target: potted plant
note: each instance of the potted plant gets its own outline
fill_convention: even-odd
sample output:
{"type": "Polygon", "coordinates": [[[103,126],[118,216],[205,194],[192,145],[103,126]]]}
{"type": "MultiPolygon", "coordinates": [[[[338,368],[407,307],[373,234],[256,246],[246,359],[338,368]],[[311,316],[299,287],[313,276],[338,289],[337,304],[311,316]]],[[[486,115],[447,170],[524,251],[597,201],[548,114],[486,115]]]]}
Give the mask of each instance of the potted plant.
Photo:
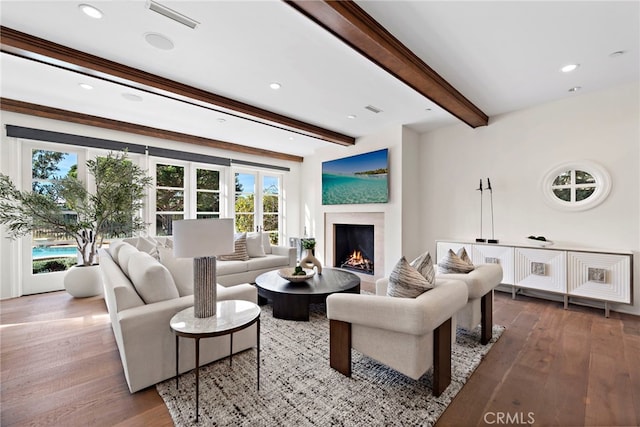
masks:
{"type": "MultiPolygon", "coordinates": [[[[6,226],[10,239],[24,236],[39,228],[46,228],[62,234],[75,241],[82,262],[79,266],[89,267],[95,265],[97,260],[96,254],[106,235],[112,236],[117,235],[126,236],[145,229],[147,225],[140,216],[145,190],[151,183],[151,179],[144,170],[129,160],[126,152],[114,153],[86,162],[88,172],[95,178],[95,191],[89,191],[83,182],[71,175],[52,180],[51,184],[34,191],[23,191],[18,189],[7,175],[0,174],[0,223],[6,226]]],[[[65,277],[65,287],[73,296],[88,296],[96,291],[78,290],[70,290],[67,284],[75,288],[87,287],[87,280],[80,280],[78,286],[73,286],[73,266],[65,277]]]]}

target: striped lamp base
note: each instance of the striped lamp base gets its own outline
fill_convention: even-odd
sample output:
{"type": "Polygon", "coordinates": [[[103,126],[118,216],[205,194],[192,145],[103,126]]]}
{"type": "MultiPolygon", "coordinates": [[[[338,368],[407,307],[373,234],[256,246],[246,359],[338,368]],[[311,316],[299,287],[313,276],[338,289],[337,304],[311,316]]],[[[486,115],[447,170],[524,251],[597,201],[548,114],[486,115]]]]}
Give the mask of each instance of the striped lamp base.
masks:
{"type": "Polygon", "coordinates": [[[201,318],[216,316],[216,256],[212,257],[204,257],[194,258],[194,317],[201,318]]]}

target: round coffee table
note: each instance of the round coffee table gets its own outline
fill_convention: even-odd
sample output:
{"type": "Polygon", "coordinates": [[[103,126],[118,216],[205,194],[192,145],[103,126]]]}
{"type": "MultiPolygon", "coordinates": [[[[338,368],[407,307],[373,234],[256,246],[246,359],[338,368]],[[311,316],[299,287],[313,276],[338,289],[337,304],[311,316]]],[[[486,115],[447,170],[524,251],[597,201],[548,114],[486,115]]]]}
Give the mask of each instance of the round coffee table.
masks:
{"type": "Polygon", "coordinates": [[[277,271],[266,272],[255,278],[259,296],[271,301],[273,309],[273,316],[280,319],[309,321],[309,303],[324,303],[328,295],[335,293],[360,293],[360,278],[355,274],[344,270],[332,268],[322,268],[322,274],[317,274],[303,282],[291,282],[279,276],[277,271]]]}

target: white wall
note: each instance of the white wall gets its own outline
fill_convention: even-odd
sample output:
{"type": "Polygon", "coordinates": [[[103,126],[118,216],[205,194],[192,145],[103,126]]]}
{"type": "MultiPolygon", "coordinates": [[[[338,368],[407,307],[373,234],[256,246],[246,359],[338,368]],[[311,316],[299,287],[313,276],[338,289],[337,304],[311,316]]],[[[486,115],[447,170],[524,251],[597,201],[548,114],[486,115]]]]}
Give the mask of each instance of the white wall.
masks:
{"type": "MultiPolygon", "coordinates": [[[[634,251],[634,305],[615,305],[614,310],[640,314],[640,149],[640,86],[636,83],[594,93],[581,95],[493,118],[487,127],[472,129],[464,125],[456,125],[421,135],[420,158],[423,186],[420,193],[421,212],[425,220],[421,238],[430,244],[429,250],[435,252],[435,239],[474,239],[479,236],[479,212],[480,196],[477,190],[480,178],[490,178],[494,191],[495,237],[504,242],[523,242],[528,235],[542,235],[560,244],[575,246],[634,251]],[[550,169],[561,163],[583,159],[597,162],[611,174],[612,188],[608,198],[596,208],[580,212],[560,211],[544,202],[540,180],[550,169]]],[[[491,231],[486,210],[484,233],[485,239],[491,231]]],[[[489,199],[485,192],[485,209],[489,199]]]]}
{"type": "MultiPolygon", "coordinates": [[[[164,140],[116,131],[47,119],[26,115],[3,111],[0,120],[2,127],[0,143],[0,172],[9,175],[17,184],[20,180],[19,161],[18,157],[20,152],[16,138],[7,138],[5,128],[7,124],[119,141],[191,152],[286,167],[290,167],[290,172],[284,172],[283,195],[285,205],[283,235],[281,239],[281,244],[287,244],[289,236],[296,236],[300,227],[300,207],[299,203],[301,163],[272,159],[201,146],[164,140]]],[[[20,293],[20,263],[18,258],[20,242],[7,240],[2,226],[0,229],[0,298],[18,297],[20,293]]]]}

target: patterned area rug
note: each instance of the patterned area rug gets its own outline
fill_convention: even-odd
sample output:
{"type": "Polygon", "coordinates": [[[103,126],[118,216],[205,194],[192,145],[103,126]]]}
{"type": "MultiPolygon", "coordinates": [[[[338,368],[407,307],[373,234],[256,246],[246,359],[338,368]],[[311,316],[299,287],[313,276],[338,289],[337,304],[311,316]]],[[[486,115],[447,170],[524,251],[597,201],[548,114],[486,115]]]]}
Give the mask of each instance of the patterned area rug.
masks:
{"type": "MultiPolygon", "coordinates": [[[[458,328],[456,344],[452,346],[452,382],[444,393],[436,398],[431,393],[432,371],[427,372],[420,380],[413,380],[355,351],[353,357],[352,377],[348,378],[329,367],[329,324],[322,304],[312,306],[309,323],[273,319],[270,305],[262,306],[261,323],[261,361],[260,391],[256,391],[256,349],[251,349],[233,357],[233,368],[229,367],[228,360],[217,361],[200,369],[200,413],[198,425],[216,426],[382,426],[433,425],[465,383],[503,331],[504,327],[494,326],[492,342],[485,346],[479,344],[479,328],[470,332],[458,328]]],[[[156,386],[177,426],[193,425],[195,420],[195,378],[193,372],[181,375],[180,389],[176,391],[175,380],[168,380],[156,386]]]]}

